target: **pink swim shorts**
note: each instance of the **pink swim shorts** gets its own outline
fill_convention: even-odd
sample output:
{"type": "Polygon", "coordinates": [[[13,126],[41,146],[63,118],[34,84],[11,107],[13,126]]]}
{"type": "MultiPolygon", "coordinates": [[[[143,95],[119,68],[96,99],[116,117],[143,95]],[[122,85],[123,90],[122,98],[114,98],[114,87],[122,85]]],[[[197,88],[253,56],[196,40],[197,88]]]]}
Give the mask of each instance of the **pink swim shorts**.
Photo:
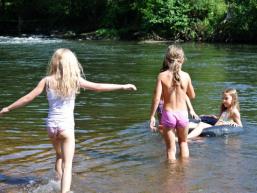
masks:
{"type": "Polygon", "coordinates": [[[163,110],[162,114],[161,123],[165,128],[176,128],[174,129],[182,128],[186,128],[188,126],[189,122],[188,115],[187,111],[167,111],[163,110]]]}
{"type": "Polygon", "coordinates": [[[49,139],[50,138],[54,138],[58,137],[59,134],[65,130],[66,129],[62,129],[58,127],[50,127],[48,128],[47,129],[49,139]]]}

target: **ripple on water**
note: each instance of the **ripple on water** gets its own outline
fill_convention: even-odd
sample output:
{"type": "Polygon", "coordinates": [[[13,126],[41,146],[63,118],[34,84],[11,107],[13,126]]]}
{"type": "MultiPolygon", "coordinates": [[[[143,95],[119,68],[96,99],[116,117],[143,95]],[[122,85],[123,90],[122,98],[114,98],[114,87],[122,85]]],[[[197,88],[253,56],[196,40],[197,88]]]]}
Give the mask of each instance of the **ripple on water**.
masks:
{"type": "MultiPolygon", "coordinates": [[[[77,192],[120,192],[124,193],[145,192],[163,193],[236,192],[256,192],[256,154],[257,150],[256,137],[256,79],[253,73],[257,71],[256,58],[253,47],[244,46],[239,48],[233,45],[182,44],[188,59],[183,68],[191,75],[197,96],[193,102],[196,112],[204,114],[218,114],[222,89],[226,87],[235,87],[239,92],[240,104],[242,117],[246,130],[243,135],[215,138],[205,138],[192,141],[189,145],[191,156],[187,163],[181,163],[167,164],[165,160],[165,145],[160,135],[149,133],[149,116],[150,106],[155,80],[161,66],[166,44],[140,45],[136,43],[118,42],[70,41],[37,37],[19,39],[7,37],[0,37],[0,73],[1,77],[0,88],[1,106],[7,105],[22,95],[30,91],[45,74],[46,65],[53,51],[59,47],[68,47],[75,51],[80,61],[85,67],[88,79],[97,82],[133,83],[137,85],[139,91],[131,93],[123,92],[102,93],[82,92],[77,98],[75,113],[76,127],[76,151],[74,159],[72,191],[77,192]]],[[[43,95],[27,107],[14,111],[0,119],[0,143],[1,149],[0,170],[5,182],[0,184],[0,193],[3,184],[9,186],[6,191],[19,192],[23,185],[12,185],[8,177],[19,178],[19,176],[26,178],[23,192],[54,192],[52,181],[54,174],[49,175],[49,170],[53,173],[55,154],[44,130],[44,118],[47,113],[47,104],[43,95]],[[37,182],[30,186],[29,181],[30,177],[37,182]]]]}
{"type": "Polygon", "coordinates": [[[59,43],[63,41],[64,40],[59,39],[46,37],[42,36],[38,36],[22,37],[14,37],[4,36],[0,36],[0,45],[3,44],[3,45],[18,44],[44,44],[59,43]]]}

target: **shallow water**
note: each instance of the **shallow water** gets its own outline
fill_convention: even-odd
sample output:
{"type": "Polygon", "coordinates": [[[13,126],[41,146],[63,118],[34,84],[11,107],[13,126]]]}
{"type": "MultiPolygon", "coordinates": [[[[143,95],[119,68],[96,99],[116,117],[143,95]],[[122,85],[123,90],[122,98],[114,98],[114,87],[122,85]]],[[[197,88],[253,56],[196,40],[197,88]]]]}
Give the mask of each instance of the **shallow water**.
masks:
{"type": "MultiPolygon", "coordinates": [[[[72,190],[77,193],[91,192],[146,193],[199,193],[212,193],[257,192],[257,166],[257,130],[256,126],[257,94],[256,88],[257,56],[257,46],[209,44],[198,44],[190,43],[182,44],[186,54],[187,60],[183,67],[190,74],[198,97],[193,102],[197,114],[218,114],[221,92],[225,87],[235,87],[239,92],[241,114],[245,130],[242,135],[212,138],[202,138],[189,143],[191,158],[186,161],[179,160],[175,163],[169,165],[165,160],[164,145],[160,135],[149,133],[148,123],[151,98],[156,77],[161,66],[163,55],[167,46],[163,44],[144,44],[133,42],[118,42],[70,41],[40,37],[20,38],[0,37],[0,99],[0,107],[4,106],[31,90],[45,74],[48,61],[54,50],[60,47],[67,47],[74,51],[83,65],[87,79],[95,82],[134,83],[138,88],[138,92],[124,92],[96,93],[83,90],[77,98],[75,111],[76,127],[76,151],[74,160],[72,190]]],[[[54,154],[44,129],[44,119],[47,114],[47,105],[44,94],[25,107],[14,111],[5,116],[0,118],[0,192],[20,192],[43,193],[58,192],[58,185],[54,180],[54,154]]]]}

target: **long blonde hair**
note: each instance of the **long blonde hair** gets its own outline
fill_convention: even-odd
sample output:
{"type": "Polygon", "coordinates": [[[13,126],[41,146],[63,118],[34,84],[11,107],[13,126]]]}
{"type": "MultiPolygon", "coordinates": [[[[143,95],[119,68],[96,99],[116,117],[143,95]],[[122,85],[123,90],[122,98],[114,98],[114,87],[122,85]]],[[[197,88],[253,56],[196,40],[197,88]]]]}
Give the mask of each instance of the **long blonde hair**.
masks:
{"type": "Polygon", "coordinates": [[[49,63],[48,73],[48,77],[49,76],[53,77],[49,83],[49,86],[54,89],[57,93],[58,96],[62,97],[66,97],[76,94],[74,93],[79,93],[80,88],[79,81],[82,76],[84,76],[83,69],[77,58],[74,53],[70,50],[65,48],[60,48],[55,51],[49,63]]]}
{"type": "MultiPolygon", "coordinates": [[[[236,89],[232,88],[227,88],[229,89],[225,89],[222,94],[224,97],[224,94],[229,94],[232,98],[232,103],[230,108],[229,109],[231,109],[231,112],[229,112],[230,117],[233,113],[233,110],[236,109],[239,111],[240,111],[239,102],[238,95],[236,89]]],[[[220,113],[221,115],[224,111],[228,110],[227,109],[222,102],[220,109],[220,113]]]]}
{"type": "Polygon", "coordinates": [[[180,77],[179,71],[181,70],[181,65],[183,64],[184,60],[184,52],[182,48],[174,45],[170,45],[167,50],[165,57],[164,58],[162,71],[170,69],[172,71],[173,75],[173,82],[175,85],[179,85],[181,80],[180,77]]]}

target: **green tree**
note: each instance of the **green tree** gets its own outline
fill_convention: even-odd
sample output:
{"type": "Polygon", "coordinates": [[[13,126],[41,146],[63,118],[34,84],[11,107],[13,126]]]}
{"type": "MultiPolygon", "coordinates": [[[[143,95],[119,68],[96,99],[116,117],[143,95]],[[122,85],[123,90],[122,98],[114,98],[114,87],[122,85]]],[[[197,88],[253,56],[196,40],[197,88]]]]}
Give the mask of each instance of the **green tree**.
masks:
{"type": "Polygon", "coordinates": [[[228,9],[227,16],[223,23],[217,29],[216,39],[223,41],[247,42],[257,42],[257,24],[256,20],[257,16],[257,0],[229,0],[227,1],[228,5],[228,9]]]}

